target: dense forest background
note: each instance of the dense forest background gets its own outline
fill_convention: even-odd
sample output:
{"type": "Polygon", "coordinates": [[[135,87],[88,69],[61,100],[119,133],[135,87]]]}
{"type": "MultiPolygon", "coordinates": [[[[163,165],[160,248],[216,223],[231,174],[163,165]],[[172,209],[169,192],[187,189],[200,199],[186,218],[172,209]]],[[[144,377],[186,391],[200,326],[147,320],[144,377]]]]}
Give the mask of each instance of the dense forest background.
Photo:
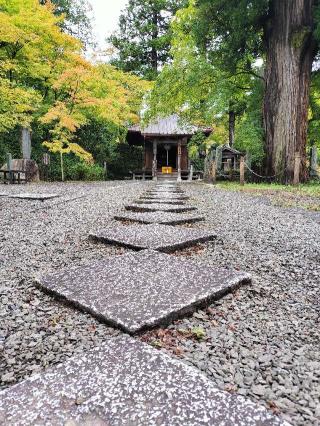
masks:
{"type": "Polygon", "coordinates": [[[89,62],[86,58],[85,49],[92,46],[91,25],[88,15],[89,5],[85,0],[58,0],[51,2],[32,0],[0,0],[0,161],[5,164],[8,151],[15,158],[21,158],[21,148],[20,143],[23,128],[31,133],[32,145],[32,157],[41,167],[43,154],[49,151],[51,156],[50,173],[51,179],[61,179],[61,158],[63,158],[66,179],[103,179],[105,174],[102,166],[107,163],[110,177],[123,176],[132,165],[141,163],[142,152],[138,149],[130,149],[125,142],[127,126],[138,121],[144,95],[150,87],[150,83],[130,73],[125,73],[109,64],[89,62]]]}
{"type": "Polygon", "coordinates": [[[0,0],[0,159],[3,163],[7,152],[20,157],[21,129],[26,128],[32,131],[32,155],[40,164],[43,152],[51,151],[51,177],[58,180],[60,174],[60,157],[64,157],[67,179],[95,179],[104,177],[103,165],[106,161],[111,177],[123,176],[130,169],[138,168],[141,163],[142,150],[129,148],[125,141],[127,126],[138,121],[142,105],[145,112],[142,121],[147,122],[158,116],[179,113],[182,118],[193,123],[213,127],[213,132],[208,140],[197,134],[190,143],[189,152],[195,164],[201,168],[201,154],[213,145],[228,143],[241,151],[250,151],[253,167],[261,173],[275,176],[284,183],[292,183],[295,154],[301,155],[300,181],[308,180],[309,154],[311,145],[320,147],[320,110],[319,35],[320,10],[318,0],[147,0],[129,0],[120,17],[118,29],[107,41],[112,50],[109,63],[92,63],[85,59],[86,48],[94,49],[90,5],[87,0],[0,0]]]}

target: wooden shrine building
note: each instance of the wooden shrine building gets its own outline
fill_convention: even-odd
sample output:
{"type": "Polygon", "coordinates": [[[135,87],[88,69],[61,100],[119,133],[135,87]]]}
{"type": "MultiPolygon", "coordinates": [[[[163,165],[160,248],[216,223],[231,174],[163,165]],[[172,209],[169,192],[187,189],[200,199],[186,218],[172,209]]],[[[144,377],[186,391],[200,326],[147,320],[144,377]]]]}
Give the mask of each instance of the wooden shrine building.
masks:
{"type": "Polygon", "coordinates": [[[139,145],[144,147],[144,158],[143,171],[148,174],[152,175],[154,180],[163,176],[175,178],[180,182],[183,175],[189,174],[190,162],[188,156],[187,144],[191,138],[197,131],[201,130],[208,135],[211,133],[211,129],[201,129],[195,126],[181,124],[180,120],[178,115],[172,115],[165,118],[161,118],[142,129],[139,125],[128,128],[127,142],[131,145],[139,145]]]}

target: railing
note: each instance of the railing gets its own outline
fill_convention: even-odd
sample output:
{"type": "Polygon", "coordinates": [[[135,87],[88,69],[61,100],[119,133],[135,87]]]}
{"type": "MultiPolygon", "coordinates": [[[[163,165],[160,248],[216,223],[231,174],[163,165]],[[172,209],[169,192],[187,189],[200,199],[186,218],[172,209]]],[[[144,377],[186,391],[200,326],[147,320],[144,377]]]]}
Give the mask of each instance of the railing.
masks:
{"type": "Polygon", "coordinates": [[[19,183],[17,184],[26,183],[28,180],[26,171],[18,170],[0,170],[0,182],[2,182],[6,184],[12,184],[19,183]]]}

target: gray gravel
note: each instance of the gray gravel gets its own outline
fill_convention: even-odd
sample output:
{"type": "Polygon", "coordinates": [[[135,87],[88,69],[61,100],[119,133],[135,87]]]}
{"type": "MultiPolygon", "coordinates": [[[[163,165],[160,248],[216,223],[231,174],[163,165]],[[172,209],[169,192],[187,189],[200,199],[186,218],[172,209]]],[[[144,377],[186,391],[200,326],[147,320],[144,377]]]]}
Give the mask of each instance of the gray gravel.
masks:
{"type": "MultiPolygon", "coordinates": [[[[320,225],[301,211],[275,207],[262,197],[254,197],[239,193],[217,190],[211,186],[199,184],[183,184],[191,202],[207,220],[203,223],[188,225],[199,229],[214,229],[218,235],[217,241],[174,254],[200,259],[211,265],[234,268],[250,272],[254,278],[253,285],[242,289],[211,306],[207,311],[199,311],[192,317],[178,322],[166,329],[153,331],[142,338],[203,371],[219,388],[239,393],[264,404],[285,419],[296,425],[320,425],[320,353],[319,340],[320,225]]],[[[120,333],[100,323],[90,316],[66,306],[37,290],[34,286],[34,276],[73,265],[84,265],[108,255],[123,253],[128,250],[89,241],[87,237],[90,231],[113,223],[112,215],[123,211],[123,206],[141,195],[144,190],[151,187],[152,183],[109,182],[103,183],[45,184],[26,186],[2,187],[1,192],[34,192],[60,193],[60,198],[43,202],[0,198],[0,386],[6,387],[50,365],[62,362],[71,355],[93,347],[120,333]]]]}
{"type": "Polygon", "coordinates": [[[210,377],[219,388],[238,393],[265,404],[284,419],[296,425],[320,425],[320,334],[319,330],[320,238],[320,225],[302,211],[271,206],[269,200],[240,193],[223,191],[208,185],[187,185],[187,191],[206,220],[192,227],[215,229],[218,236],[217,242],[208,244],[195,250],[186,250],[176,255],[202,259],[211,265],[228,266],[252,273],[254,280],[252,286],[242,288],[237,292],[210,306],[209,310],[196,312],[193,317],[177,322],[166,330],[159,330],[145,335],[143,339],[197,367],[210,377]]]}
{"type": "Polygon", "coordinates": [[[113,213],[122,211],[124,204],[143,191],[143,185],[130,182],[109,182],[105,183],[47,184],[21,186],[2,186],[0,192],[11,193],[31,192],[52,193],[60,193],[60,198],[43,202],[0,197],[0,382],[0,387],[7,386],[45,368],[50,365],[62,362],[75,353],[80,353],[120,333],[100,323],[90,316],[68,307],[41,292],[34,287],[34,277],[39,274],[43,274],[72,265],[84,265],[108,255],[121,253],[125,250],[109,246],[94,244],[88,240],[89,231],[110,223],[113,213]]]}

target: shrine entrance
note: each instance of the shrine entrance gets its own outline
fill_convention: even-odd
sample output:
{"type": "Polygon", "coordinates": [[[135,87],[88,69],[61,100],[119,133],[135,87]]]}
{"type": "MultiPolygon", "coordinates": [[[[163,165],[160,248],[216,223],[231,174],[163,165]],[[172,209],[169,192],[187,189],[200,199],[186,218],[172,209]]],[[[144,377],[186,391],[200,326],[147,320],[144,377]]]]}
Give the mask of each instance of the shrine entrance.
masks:
{"type": "Polygon", "coordinates": [[[171,168],[174,172],[177,168],[177,144],[159,144],[157,148],[157,166],[158,170],[162,170],[163,167],[167,167],[171,168]]]}

